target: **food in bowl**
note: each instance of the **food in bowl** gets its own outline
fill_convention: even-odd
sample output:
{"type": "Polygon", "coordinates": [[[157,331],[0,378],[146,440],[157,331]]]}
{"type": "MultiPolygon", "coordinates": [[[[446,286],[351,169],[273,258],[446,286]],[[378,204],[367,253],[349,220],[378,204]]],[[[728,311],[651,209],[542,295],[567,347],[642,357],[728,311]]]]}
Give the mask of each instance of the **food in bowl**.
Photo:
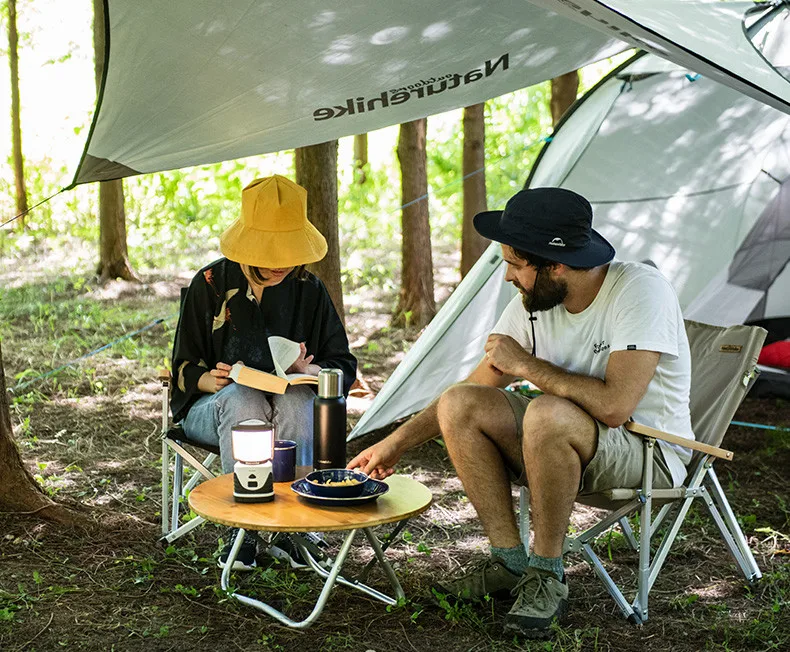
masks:
{"type": "Polygon", "coordinates": [[[342,480],[327,480],[322,483],[320,482],[318,483],[326,486],[351,486],[361,484],[361,481],[355,478],[346,478],[342,480]]]}
{"type": "Polygon", "coordinates": [[[307,475],[305,479],[313,492],[318,496],[331,497],[358,497],[363,491],[369,476],[359,471],[344,469],[326,469],[313,472],[307,475]]]}

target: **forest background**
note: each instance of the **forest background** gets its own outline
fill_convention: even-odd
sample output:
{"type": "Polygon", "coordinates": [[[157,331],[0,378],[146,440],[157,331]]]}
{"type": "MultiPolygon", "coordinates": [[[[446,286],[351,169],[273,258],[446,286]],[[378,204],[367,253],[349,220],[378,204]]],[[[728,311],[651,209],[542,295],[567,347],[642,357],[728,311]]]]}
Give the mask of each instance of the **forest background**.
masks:
{"type": "MultiPolygon", "coordinates": [[[[53,526],[43,512],[0,516],[0,649],[179,649],[187,644],[198,650],[230,645],[252,649],[431,649],[611,649],[704,649],[781,649],[790,642],[788,618],[790,515],[782,464],[790,462],[787,432],[733,429],[731,446],[747,461],[724,472],[733,501],[767,578],[756,588],[743,586],[704,514],[692,519],[704,535],[680,539],[670,577],[658,586],[655,610],[642,632],[625,625],[590,571],[580,563],[570,569],[576,600],[571,624],[549,642],[531,644],[505,636],[500,629],[506,607],[429,609],[422,597],[432,578],[453,570],[486,549],[483,535],[441,445],[425,445],[406,458],[402,468],[434,491],[436,506],[411,524],[393,551],[411,601],[395,611],[357,596],[331,604],[314,629],[295,633],[259,619],[216,589],[217,529],[206,526],[166,549],[155,544],[159,515],[159,392],[155,369],[168,365],[180,289],[198,268],[219,257],[218,236],[238,214],[241,189],[254,178],[271,174],[298,175],[292,151],[125,179],[123,189],[128,261],[136,280],[101,279],[98,183],[56,194],[70,182],[83,148],[95,103],[93,7],[90,1],[23,0],[1,3],[4,34],[13,5],[18,33],[20,118],[28,205],[56,196],[0,229],[0,331],[13,439],[44,498],[78,516],[65,528],[53,526]]],[[[351,411],[352,424],[418,336],[420,327],[397,317],[401,290],[403,190],[397,150],[401,130],[396,125],[367,135],[367,162],[361,167],[354,137],[340,139],[337,152],[337,224],[341,283],[350,343],[361,364],[361,392],[351,411]]],[[[464,206],[463,109],[428,117],[425,144],[426,217],[430,225],[431,294],[439,307],[460,281],[464,206]]],[[[552,86],[549,81],[484,103],[484,203],[499,208],[523,183],[552,125],[552,86]]],[[[297,574],[265,568],[253,578],[298,611],[315,585],[297,574]]],[[[18,213],[10,122],[0,130],[0,222],[18,213]]],[[[740,416],[787,426],[787,405],[778,401],[751,400],[740,416]]],[[[578,72],[580,95],[620,60],[602,62],[578,72]]],[[[0,52],[0,89],[12,88],[8,48],[0,52]]],[[[612,531],[598,545],[605,556],[624,548],[622,538],[612,531]]],[[[12,93],[0,92],[0,116],[11,115],[12,93]]],[[[633,577],[634,563],[612,564],[619,577],[633,577]]],[[[573,518],[579,528],[593,516],[584,509],[573,518]]],[[[11,482],[0,473],[0,496],[11,482]]]]}

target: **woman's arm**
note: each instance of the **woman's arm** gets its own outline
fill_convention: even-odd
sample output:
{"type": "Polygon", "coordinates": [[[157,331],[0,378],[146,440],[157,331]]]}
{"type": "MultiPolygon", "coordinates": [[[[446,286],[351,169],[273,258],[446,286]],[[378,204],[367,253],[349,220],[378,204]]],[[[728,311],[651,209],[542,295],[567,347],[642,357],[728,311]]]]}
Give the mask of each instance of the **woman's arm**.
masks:
{"type": "Polygon", "coordinates": [[[189,407],[199,394],[212,391],[204,376],[211,374],[210,370],[213,365],[210,340],[211,326],[213,319],[213,303],[210,289],[206,281],[205,270],[195,276],[182,296],[181,307],[174,342],[172,366],[174,380],[171,401],[171,408],[174,417],[177,421],[183,419],[189,407]]]}

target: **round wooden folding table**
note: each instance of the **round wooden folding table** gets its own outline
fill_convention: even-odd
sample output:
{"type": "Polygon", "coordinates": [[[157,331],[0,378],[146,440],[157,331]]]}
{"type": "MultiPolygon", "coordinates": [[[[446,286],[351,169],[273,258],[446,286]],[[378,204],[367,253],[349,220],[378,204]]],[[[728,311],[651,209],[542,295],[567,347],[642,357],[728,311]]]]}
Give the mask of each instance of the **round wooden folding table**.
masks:
{"type": "Polygon", "coordinates": [[[230,594],[242,603],[258,608],[286,625],[296,628],[307,628],[320,616],[335,582],[354,588],[391,606],[405,596],[393,569],[386,559],[380,543],[371,528],[385,524],[404,521],[425,511],[431,505],[432,497],[427,487],[409,477],[394,475],[386,480],[390,490],[374,502],[355,506],[327,507],[307,503],[291,490],[290,483],[274,483],[275,501],[255,504],[236,503],[233,498],[233,474],[225,474],[199,484],[189,495],[189,504],[196,513],[210,521],[239,529],[221,577],[221,587],[228,592],[230,572],[239,552],[246,530],[256,530],[288,533],[342,531],[348,532],[329,570],[321,566],[297,536],[293,540],[313,571],[325,578],[325,583],[310,615],[302,621],[295,621],[265,602],[235,592],[230,594]],[[340,573],[356,534],[359,530],[363,531],[395,593],[395,598],[388,596],[357,580],[344,578],[340,573]]]}

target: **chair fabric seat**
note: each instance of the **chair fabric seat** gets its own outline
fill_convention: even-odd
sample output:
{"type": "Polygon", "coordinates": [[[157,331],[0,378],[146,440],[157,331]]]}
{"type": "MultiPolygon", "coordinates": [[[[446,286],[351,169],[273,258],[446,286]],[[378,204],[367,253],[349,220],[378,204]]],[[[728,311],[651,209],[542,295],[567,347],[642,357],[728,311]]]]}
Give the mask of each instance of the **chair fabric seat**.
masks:
{"type": "MultiPolygon", "coordinates": [[[[617,488],[594,494],[580,495],[576,496],[576,502],[599,509],[616,510],[637,498],[640,490],[636,488],[617,488]]],[[[661,505],[684,498],[686,490],[685,486],[669,489],[652,489],[652,500],[654,504],[661,505]]]]}
{"type": "Polygon", "coordinates": [[[220,454],[219,446],[212,445],[201,442],[194,441],[188,437],[180,425],[175,425],[168,429],[166,433],[166,438],[172,440],[181,445],[187,445],[194,446],[211,453],[218,455],[220,454]]]}

